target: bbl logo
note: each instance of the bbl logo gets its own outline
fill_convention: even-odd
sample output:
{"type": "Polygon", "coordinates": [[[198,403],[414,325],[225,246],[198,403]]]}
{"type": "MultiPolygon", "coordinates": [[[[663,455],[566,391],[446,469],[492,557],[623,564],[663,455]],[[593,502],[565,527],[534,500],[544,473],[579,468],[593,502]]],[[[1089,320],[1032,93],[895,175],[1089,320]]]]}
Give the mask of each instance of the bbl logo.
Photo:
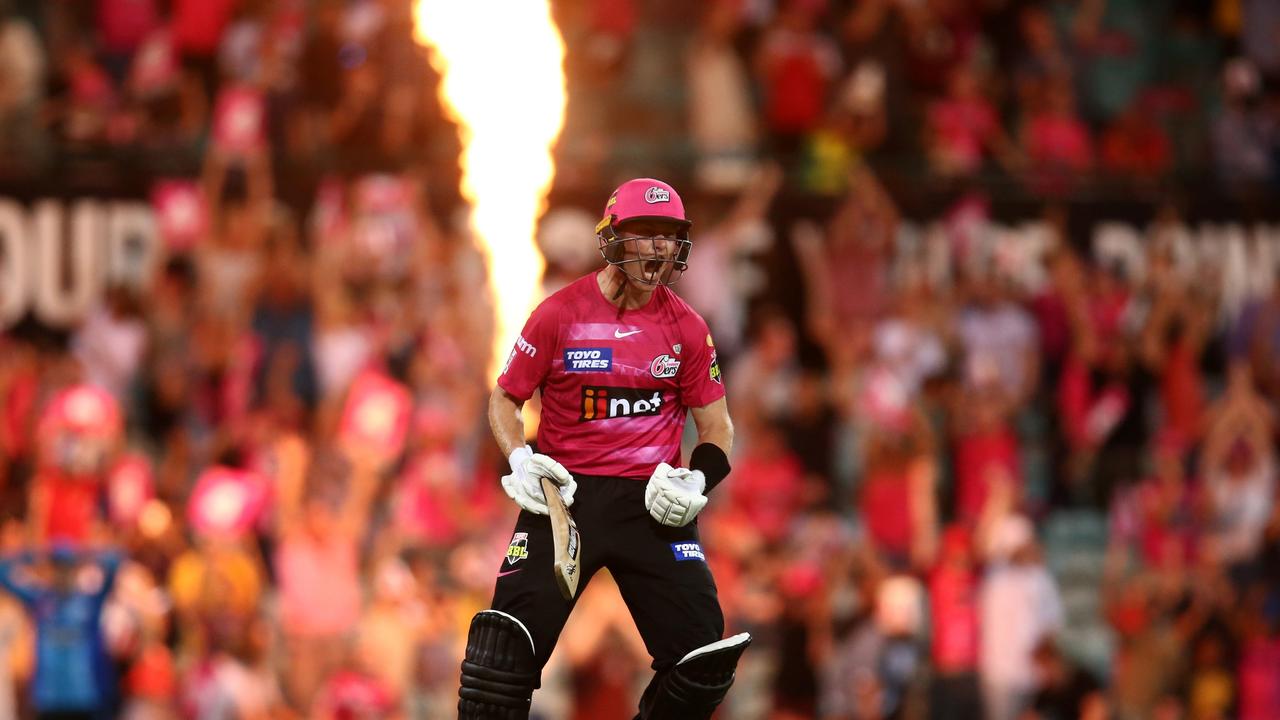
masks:
{"type": "Polygon", "coordinates": [[[584,386],[582,390],[582,400],[580,422],[623,417],[648,416],[658,416],[663,399],[661,391],[639,388],[584,386]]]}
{"type": "Polygon", "coordinates": [[[519,561],[528,558],[528,533],[523,532],[519,532],[514,534],[509,544],[506,554],[506,560],[509,565],[513,565],[519,561]]]}
{"type": "Polygon", "coordinates": [[[709,367],[709,379],[714,382],[722,385],[722,377],[721,370],[718,364],[718,360],[716,356],[716,351],[712,351],[711,363],[709,367]]]}

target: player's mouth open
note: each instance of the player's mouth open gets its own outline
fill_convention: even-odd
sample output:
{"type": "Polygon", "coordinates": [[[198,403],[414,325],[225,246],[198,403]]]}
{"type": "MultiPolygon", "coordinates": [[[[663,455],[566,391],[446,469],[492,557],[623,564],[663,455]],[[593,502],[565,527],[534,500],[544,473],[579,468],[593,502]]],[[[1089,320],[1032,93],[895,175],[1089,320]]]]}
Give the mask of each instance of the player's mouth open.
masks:
{"type": "Polygon", "coordinates": [[[643,268],[646,273],[657,273],[661,268],[662,262],[658,260],[649,260],[644,262],[643,268]]]}

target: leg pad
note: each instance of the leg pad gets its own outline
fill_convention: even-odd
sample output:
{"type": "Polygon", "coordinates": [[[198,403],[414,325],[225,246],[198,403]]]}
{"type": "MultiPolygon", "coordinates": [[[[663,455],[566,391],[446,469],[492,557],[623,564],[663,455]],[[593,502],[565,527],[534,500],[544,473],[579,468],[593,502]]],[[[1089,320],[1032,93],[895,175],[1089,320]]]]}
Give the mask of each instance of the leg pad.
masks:
{"type": "Polygon", "coordinates": [[[465,657],[462,666],[460,696],[458,708],[460,720],[520,720],[528,717],[532,693],[540,674],[535,658],[532,638],[526,627],[515,617],[499,611],[487,610],[476,614],[471,623],[465,657]]]}
{"type": "Polygon", "coordinates": [[[751,641],[750,634],[742,633],[696,649],[679,661],[660,682],[655,692],[647,694],[648,708],[643,700],[640,717],[646,720],[696,720],[709,718],[716,708],[723,700],[734,680],[736,665],[751,641]]]}

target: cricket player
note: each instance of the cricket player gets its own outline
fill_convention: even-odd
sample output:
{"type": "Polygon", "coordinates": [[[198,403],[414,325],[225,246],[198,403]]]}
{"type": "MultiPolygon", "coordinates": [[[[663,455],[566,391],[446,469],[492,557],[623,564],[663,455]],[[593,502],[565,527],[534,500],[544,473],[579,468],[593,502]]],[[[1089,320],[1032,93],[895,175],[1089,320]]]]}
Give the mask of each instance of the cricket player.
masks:
{"type": "Polygon", "coordinates": [[[703,319],[668,287],[686,270],[692,245],[682,200],[670,185],[645,177],[624,183],[610,196],[596,233],[606,267],[571,284],[541,302],[527,321],[490,398],[489,419],[496,440],[508,456],[512,473],[502,478],[503,489],[522,508],[505,557],[500,562],[492,608],[474,616],[462,666],[459,718],[528,718],[531,695],[575,602],[561,596],[553,574],[554,545],[540,478],[553,479],[581,531],[581,587],[602,567],[609,568],[653,659],[655,675],[642,696],[638,718],[708,719],[731,686],[737,661],[751,640],[746,632],[723,640],[724,622],[715,585],[700,544],[695,516],[707,505],[707,493],[727,476],[733,433],[713,340],[703,319]],[[526,445],[521,406],[540,388],[542,403],[536,453],[526,445]],[[688,411],[692,412],[699,439],[686,467],[682,465],[680,442],[688,411]]]}

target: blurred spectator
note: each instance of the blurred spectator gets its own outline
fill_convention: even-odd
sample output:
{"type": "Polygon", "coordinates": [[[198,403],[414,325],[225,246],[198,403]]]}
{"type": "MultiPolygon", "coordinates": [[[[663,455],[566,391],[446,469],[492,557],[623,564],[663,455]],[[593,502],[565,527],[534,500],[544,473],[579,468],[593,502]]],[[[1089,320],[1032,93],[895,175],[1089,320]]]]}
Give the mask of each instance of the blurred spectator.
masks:
{"type": "Polygon", "coordinates": [[[982,39],[977,16],[958,2],[927,2],[899,3],[898,8],[904,23],[906,47],[906,71],[912,83],[917,89],[930,93],[944,91],[951,68],[972,62],[977,56],[982,39]]]}
{"type": "Polygon", "coordinates": [[[146,348],[147,337],[146,328],[141,320],[139,302],[134,290],[121,286],[108,289],[103,305],[90,310],[72,342],[74,352],[84,367],[87,381],[107,391],[119,401],[125,401],[139,370],[146,348]]]}
{"type": "Polygon", "coordinates": [[[838,414],[830,385],[820,372],[808,371],[802,374],[797,384],[791,419],[787,425],[786,446],[794,451],[805,472],[804,506],[808,508],[840,500],[834,494],[837,457],[838,414]]]}
{"type": "Polygon", "coordinates": [[[1038,107],[1042,104],[1053,78],[1072,76],[1074,58],[1055,27],[1047,6],[1043,3],[1027,3],[1022,6],[1018,16],[1018,26],[1021,43],[1021,56],[1016,62],[1013,73],[1018,106],[1023,108],[1038,107]]]}
{"type": "Polygon", "coordinates": [[[395,717],[398,699],[374,672],[380,659],[375,656],[363,655],[357,658],[354,668],[345,668],[331,674],[315,703],[312,717],[324,720],[340,720],[350,717],[366,718],[376,720],[395,717]]]}
{"type": "Polygon", "coordinates": [[[44,91],[46,57],[39,38],[31,24],[14,12],[11,3],[7,1],[0,5],[0,149],[8,159],[5,164],[32,169],[31,163],[36,159],[33,154],[41,149],[37,122],[44,91]]]}
{"type": "Polygon", "coordinates": [[[1100,720],[1109,716],[1109,710],[1101,683],[1086,670],[1073,664],[1062,652],[1051,638],[1046,638],[1037,645],[1034,652],[1035,671],[1037,676],[1036,689],[1029,712],[1021,715],[1019,720],[1100,720]]]}
{"type": "Polygon", "coordinates": [[[1135,102],[1144,84],[1151,80],[1157,60],[1156,11],[1147,3],[1136,0],[1086,0],[1077,4],[1070,19],[1070,31],[1075,49],[1082,61],[1078,78],[1083,110],[1089,118],[1102,122],[1110,121],[1135,102]]]}
{"type": "Polygon", "coordinates": [[[853,144],[861,155],[883,157],[889,150],[900,151],[903,146],[911,147],[913,140],[899,122],[906,111],[906,103],[910,89],[903,79],[905,59],[904,24],[893,0],[869,0],[849,5],[847,16],[840,21],[838,38],[842,45],[849,69],[838,91],[838,104],[850,115],[853,144]]]}
{"type": "Polygon", "coordinates": [[[96,10],[98,36],[107,68],[116,84],[123,84],[132,56],[138,51],[149,35],[155,31],[161,23],[160,8],[155,0],[98,0],[96,10]]]}
{"type": "Polygon", "coordinates": [[[936,673],[930,693],[930,717],[937,720],[983,717],[982,698],[978,672],[980,652],[979,578],[975,566],[970,529],[954,524],[943,533],[938,560],[930,574],[928,582],[932,636],[931,659],[936,673]]]}
{"type": "Polygon", "coordinates": [[[1063,607],[1056,584],[1043,563],[1033,527],[1024,515],[1006,515],[990,522],[979,538],[984,544],[987,563],[979,594],[981,638],[980,665],[986,716],[992,720],[1011,720],[1019,717],[1032,701],[1035,685],[1034,652],[1044,638],[1060,630],[1063,622],[1063,607]]]}
{"type": "Polygon", "coordinates": [[[1151,112],[1139,103],[1133,103],[1119,114],[1103,133],[1100,142],[1100,168],[1109,172],[1143,181],[1160,179],[1170,170],[1173,158],[1169,139],[1163,128],[1153,120],[1151,112]]]}
{"type": "Polygon", "coordinates": [[[218,623],[209,632],[210,648],[195,664],[184,684],[186,693],[182,703],[188,716],[205,719],[241,718],[247,720],[264,720],[278,715],[280,705],[279,692],[273,679],[259,663],[264,650],[260,627],[218,623]]]}
{"type": "Polygon", "coordinates": [[[932,102],[929,108],[927,145],[932,169],[945,176],[961,177],[973,175],[983,169],[983,161],[991,156],[1010,167],[1014,161],[1012,147],[1002,128],[995,106],[983,95],[974,67],[959,65],[951,69],[945,98],[932,102]]]}
{"type": "Polygon", "coordinates": [[[1142,332],[1140,354],[1147,369],[1160,378],[1160,394],[1164,426],[1188,442],[1199,438],[1202,433],[1206,391],[1202,369],[1206,346],[1210,339],[1214,314],[1217,309],[1216,288],[1210,283],[1188,283],[1177,276],[1167,249],[1162,252],[1159,248],[1154,251],[1149,275],[1154,285],[1154,297],[1142,332]]]}
{"type": "Polygon", "coordinates": [[[686,65],[691,136],[700,160],[696,171],[700,187],[709,191],[750,191],[748,184],[754,162],[759,131],[758,122],[752,103],[749,70],[733,45],[744,28],[743,2],[739,0],[714,0],[702,10],[697,34],[691,40],[686,65]]]}
{"type": "Polygon", "coordinates": [[[1231,661],[1224,637],[1218,633],[1210,632],[1201,636],[1192,649],[1188,696],[1188,716],[1198,718],[1227,717],[1236,703],[1236,680],[1232,671],[1231,661]]]}
{"type": "Polygon", "coordinates": [[[219,318],[240,319],[248,313],[250,293],[260,279],[262,259],[258,251],[266,236],[273,190],[268,160],[260,151],[241,156],[243,148],[238,146],[220,147],[216,144],[206,157],[202,181],[204,196],[210,220],[209,237],[199,245],[195,254],[201,309],[219,318]]]}
{"type": "Polygon", "coordinates": [[[217,50],[224,31],[232,18],[235,5],[234,0],[175,0],[170,11],[175,47],[180,57],[184,70],[200,83],[207,98],[212,98],[218,84],[217,50]]]}
{"type": "MultiPolygon", "coordinates": [[[[821,661],[817,651],[820,646],[817,640],[826,633],[822,571],[812,563],[796,563],[782,569],[778,582],[778,592],[783,602],[781,616],[777,623],[778,639],[775,662],[778,669],[773,678],[771,717],[786,719],[815,716],[821,661]]],[[[863,657],[870,661],[863,667],[876,665],[872,657],[863,657]]]]}
{"type": "Polygon", "coordinates": [[[1256,299],[1245,306],[1236,318],[1231,333],[1229,352],[1233,359],[1247,358],[1253,380],[1264,395],[1273,398],[1280,397],[1280,368],[1272,361],[1280,351],[1280,284],[1276,284],[1269,295],[1256,299]]]}
{"type": "MultiPolygon", "coordinates": [[[[197,631],[214,623],[231,627],[242,627],[255,616],[263,599],[265,579],[259,559],[243,543],[225,538],[205,537],[198,540],[196,546],[176,558],[169,571],[169,592],[175,613],[185,632],[197,631]]],[[[186,634],[186,639],[195,646],[200,638],[186,634]]]]}
{"type": "Polygon", "coordinates": [[[1058,402],[1064,425],[1064,433],[1073,452],[1068,480],[1076,500],[1105,506],[1116,489],[1138,479],[1141,472],[1141,451],[1148,439],[1147,407],[1137,399],[1144,397],[1151,379],[1138,362],[1130,319],[1131,297],[1119,267],[1098,267],[1093,270],[1091,297],[1086,306],[1077,306],[1072,314],[1074,346],[1063,368],[1058,388],[1058,402]]]}
{"type": "Polygon", "coordinates": [[[742,417],[741,423],[747,428],[753,427],[753,421],[769,418],[787,418],[790,414],[792,397],[799,374],[796,331],[792,321],[776,309],[768,309],[758,314],[755,322],[756,337],[737,363],[733,372],[739,381],[729,387],[730,401],[735,406],[735,413],[742,417]]]}
{"type": "Polygon", "coordinates": [[[1031,187],[1039,193],[1060,194],[1068,191],[1079,182],[1079,176],[1093,169],[1095,152],[1090,131],[1077,112],[1075,94],[1070,77],[1056,76],[1048,81],[1043,97],[1037,104],[1023,107],[1024,112],[1021,139],[1022,153],[1026,156],[1031,187]]]}
{"type": "Polygon", "coordinates": [[[898,210],[886,189],[870,168],[861,166],[852,170],[849,189],[829,222],[824,238],[815,231],[811,223],[803,223],[793,230],[793,243],[805,288],[806,324],[811,336],[824,345],[835,343],[851,328],[867,332],[875,318],[885,309],[889,280],[889,262],[899,218],[898,210]]]}
{"type": "MultiPolygon", "coordinates": [[[[565,717],[575,720],[586,720],[590,718],[629,715],[638,698],[639,689],[634,682],[637,670],[645,666],[649,656],[639,635],[630,621],[625,605],[615,592],[601,592],[593,582],[592,590],[584,593],[579,602],[581,617],[569,625],[563,638],[565,657],[571,667],[573,687],[572,710],[565,717]]],[[[617,588],[611,581],[599,587],[610,589],[617,588]]]]}
{"type": "Polygon", "coordinates": [[[1270,509],[1275,501],[1276,467],[1273,438],[1274,422],[1269,408],[1253,388],[1247,365],[1238,363],[1232,366],[1228,388],[1224,396],[1210,411],[1209,427],[1201,459],[1201,472],[1209,505],[1208,550],[1218,562],[1240,571],[1259,550],[1263,532],[1270,518],[1270,509]]]}
{"type": "Polygon", "coordinates": [[[455,420],[442,408],[424,406],[418,410],[415,418],[410,452],[391,499],[395,514],[395,527],[401,542],[411,547],[445,548],[457,544],[475,512],[478,493],[463,480],[465,476],[458,455],[455,435],[461,431],[455,420]]]}
{"type": "Polygon", "coordinates": [[[59,60],[50,100],[45,109],[46,121],[52,125],[55,133],[62,141],[79,148],[105,145],[109,140],[110,123],[117,109],[117,93],[111,78],[95,60],[88,42],[78,42],[66,50],[59,60]]]}
{"type": "Polygon", "coordinates": [[[1036,328],[1027,312],[1014,302],[1009,281],[992,271],[979,271],[970,279],[968,299],[955,318],[955,332],[961,344],[962,354],[960,360],[966,384],[977,386],[993,382],[1002,391],[1010,408],[1019,408],[1026,402],[1038,383],[1039,365],[1036,328]]]}
{"type": "Polygon", "coordinates": [[[902,280],[896,289],[897,306],[888,309],[874,327],[872,342],[877,362],[884,367],[891,368],[903,383],[911,396],[915,396],[927,382],[940,376],[946,368],[948,358],[944,340],[949,329],[944,326],[945,320],[941,315],[947,310],[924,278],[916,276],[902,280]]]}
{"type": "Polygon", "coordinates": [[[932,441],[926,424],[913,407],[904,405],[887,411],[882,417],[873,418],[867,441],[865,468],[858,492],[861,517],[873,545],[889,566],[896,569],[921,568],[931,564],[935,550],[937,527],[936,489],[937,469],[932,458],[932,441]]]}
{"type": "Polygon", "coordinates": [[[363,451],[349,460],[331,452],[314,457],[306,487],[295,487],[279,499],[280,544],[276,551],[275,568],[279,579],[282,626],[287,649],[293,660],[286,669],[283,685],[290,702],[304,713],[312,705],[325,678],[342,664],[348,648],[348,635],[356,628],[361,607],[359,575],[359,544],[365,532],[370,502],[378,484],[378,469],[363,451]]]}
{"type": "Polygon", "coordinates": [[[68,544],[57,544],[40,557],[29,551],[0,558],[0,584],[26,606],[36,625],[36,667],[30,688],[32,705],[40,717],[94,717],[111,711],[118,699],[112,667],[101,636],[100,624],[103,608],[121,561],[118,552],[88,554],[68,544]],[[43,580],[32,576],[37,560],[44,562],[43,580]],[[81,573],[92,569],[92,576],[81,573]]]}
{"type": "Polygon", "coordinates": [[[1238,712],[1241,720],[1260,720],[1280,714],[1280,680],[1275,671],[1280,665],[1280,633],[1274,611],[1268,612],[1262,607],[1251,608],[1243,629],[1244,641],[1240,654],[1239,673],[1239,693],[1238,712]]]}
{"type": "Polygon", "coordinates": [[[1011,423],[1011,409],[1006,395],[993,379],[978,381],[961,392],[954,413],[953,463],[955,496],[952,505],[956,520],[969,528],[976,524],[993,493],[1008,493],[1017,504],[1022,498],[1022,478],[1019,441],[1011,423]]]}
{"type": "Polygon", "coordinates": [[[821,0],[785,0],[780,6],[778,13],[760,41],[755,63],[755,71],[764,96],[763,116],[768,136],[769,150],[785,161],[795,156],[806,134],[816,129],[824,114],[832,85],[841,70],[840,55],[831,40],[819,32],[818,26],[826,3],[821,0]]]}
{"type": "Polygon", "coordinates": [[[1128,546],[1146,567],[1176,569],[1185,567],[1193,561],[1199,527],[1194,486],[1185,471],[1188,441],[1174,429],[1165,429],[1156,439],[1153,454],[1154,473],[1116,498],[1111,507],[1111,526],[1112,542],[1128,546]]]}
{"type": "Polygon", "coordinates": [[[1223,68],[1222,89],[1222,106],[1212,123],[1210,137],[1219,181],[1229,185],[1255,183],[1269,179],[1272,173],[1272,155],[1277,139],[1276,121],[1260,106],[1260,80],[1257,69],[1246,61],[1237,59],[1230,62],[1223,68]]]}
{"type": "Polygon", "coordinates": [[[102,520],[101,510],[106,474],[116,454],[124,430],[120,406],[113,397],[89,385],[75,385],[54,395],[43,410],[38,431],[39,455],[36,475],[30,489],[28,519],[34,536],[44,541],[86,542],[102,520]]]}
{"type": "Polygon", "coordinates": [[[803,506],[805,476],[799,458],[786,446],[785,423],[767,420],[751,429],[752,448],[734,461],[741,482],[730,488],[728,512],[754,529],[768,546],[778,545],[787,535],[796,514],[803,506]]]}
{"type": "Polygon", "coordinates": [[[29,634],[24,611],[19,601],[6,597],[0,607],[0,712],[3,716],[15,718],[19,717],[20,700],[18,696],[21,683],[26,680],[30,669],[29,648],[29,634]]]}
{"type": "Polygon", "coordinates": [[[741,352],[747,330],[749,298],[760,293],[765,282],[764,272],[750,259],[750,255],[762,253],[772,246],[774,233],[767,220],[768,213],[783,182],[783,171],[776,163],[759,167],[754,171],[723,218],[703,230],[695,231],[696,257],[676,287],[678,293],[705,318],[716,341],[721,362],[732,361],[741,352]]]}
{"type": "Polygon", "coordinates": [[[1280,31],[1280,13],[1274,5],[1264,0],[1240,0],[1240,44],[1247,58],[1257,66],[1268,79],[1280,78],[1280,52],[1273,41],[1276,32],[1280,31]]]}

